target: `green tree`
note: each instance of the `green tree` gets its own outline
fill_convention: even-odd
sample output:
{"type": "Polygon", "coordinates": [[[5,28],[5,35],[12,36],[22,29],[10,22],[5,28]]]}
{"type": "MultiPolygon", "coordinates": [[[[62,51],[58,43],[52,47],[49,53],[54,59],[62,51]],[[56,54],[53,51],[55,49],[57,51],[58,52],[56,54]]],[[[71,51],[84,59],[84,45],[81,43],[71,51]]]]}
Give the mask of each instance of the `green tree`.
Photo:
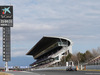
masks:
{"type": "Polygon", "coordinates": [[[77,55],[77,57],[78,61],[82,63],[85,62],[85,55],[82,53],[78,52],[77,55]]]}
{"type": "Polygon", "coordinates": [[[66,57],[66,61],[71,61],[72,54],[70,52],[66,57]]]}
{"type": "Polygon", "coordinates": [[[67,61],[70,61],[71,59],[72,54],[69,53],[67,56],[63,56],[61,59],[61,62],[60,62],[62,66],[65,66],[67,61]]]}
{"type": "Polygon", "coordinates": [[[92,53],[88,50],[84,53],[85,56],[85,60],[86,62],[93,58],[93,57],[92,53]]]}

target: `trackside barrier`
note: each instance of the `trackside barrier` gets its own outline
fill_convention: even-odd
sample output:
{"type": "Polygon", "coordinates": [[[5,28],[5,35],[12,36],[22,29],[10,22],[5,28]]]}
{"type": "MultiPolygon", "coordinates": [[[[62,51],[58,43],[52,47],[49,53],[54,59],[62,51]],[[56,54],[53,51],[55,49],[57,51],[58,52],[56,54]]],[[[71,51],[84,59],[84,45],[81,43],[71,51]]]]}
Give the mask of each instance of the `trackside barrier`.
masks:
{"type": "MultiPolygon", "coordinates": [[[[67,70],[65,69],[69,67],[67,66],[63,66],[61,67],[50,67],[46,68],[34,69],[37,70],[67,70]]],[[[96,70],[100,70],[100,65],[87,65],[83,67],[83,70],[89,69],[96,70]]],[[[71,68],[76,68],[76,70],[79,70],[78,66],[74,66],[71,68]]]]}
{"type": "MultiPolygon", "coordinates": [[[[67,66],[63,66],[61,67],[50,67],[46,68],[36,69],[37,70],[67,70],[65,69],[69,67],[67,66]]],[[[76,68],[76,66],[71,67],[74,68],[76,68]]]]}
{"type": "Polygon", "coordinates": [[[79,70],[78,66],[76,66],[76,70],[79,70]]]}
{"type": "Polygon", "coordinates": [[[84,70],[86,70],[86,64],[83,69],[84,70]]]}
{"type": "Polygon", "coordinates": [[[88,65],[87,64],[86,69],[93,69],[100,70],[100,65],[88,65]]]}

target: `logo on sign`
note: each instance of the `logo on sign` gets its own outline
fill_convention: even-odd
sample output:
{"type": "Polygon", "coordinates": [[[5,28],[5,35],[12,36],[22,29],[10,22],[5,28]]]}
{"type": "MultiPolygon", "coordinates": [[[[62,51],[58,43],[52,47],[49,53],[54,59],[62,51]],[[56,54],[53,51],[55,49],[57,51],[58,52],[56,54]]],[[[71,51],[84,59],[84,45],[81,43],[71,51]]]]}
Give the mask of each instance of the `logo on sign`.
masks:
{"type": "Polygon", "coordinates": [[[2,9],[3,10],[2,14],[6,14],[8,11],[9,15],[10,13],[11,15],[10,8],[10,7],[2,9]]]}
{"type": "Polygon", "coordinates": [[[0,27],[8,27],[6,26],[10,27],[13,27],[13,6],[0,6],[0,27]]]}
{"type": "Polygon", "coordinates": [[[13,19],[13,7],[11,6],[0,6],[0,19],[13,19]]]}

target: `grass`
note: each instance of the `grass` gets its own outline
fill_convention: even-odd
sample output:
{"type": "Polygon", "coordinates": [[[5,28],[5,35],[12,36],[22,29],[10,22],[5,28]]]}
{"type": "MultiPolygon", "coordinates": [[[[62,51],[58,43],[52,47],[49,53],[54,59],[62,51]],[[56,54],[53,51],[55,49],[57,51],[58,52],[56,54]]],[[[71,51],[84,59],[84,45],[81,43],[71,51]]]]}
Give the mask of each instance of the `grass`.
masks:
{"type": "Polygon", "coordinates": [[[82,71],[100,71],[100,70],[92,69],[89,69],[85,70],[82,71]]]}
{"type": "Polygon", "coordinates": [[[11,75],[3,72],[0,72],[0,75],[11,75]]]}

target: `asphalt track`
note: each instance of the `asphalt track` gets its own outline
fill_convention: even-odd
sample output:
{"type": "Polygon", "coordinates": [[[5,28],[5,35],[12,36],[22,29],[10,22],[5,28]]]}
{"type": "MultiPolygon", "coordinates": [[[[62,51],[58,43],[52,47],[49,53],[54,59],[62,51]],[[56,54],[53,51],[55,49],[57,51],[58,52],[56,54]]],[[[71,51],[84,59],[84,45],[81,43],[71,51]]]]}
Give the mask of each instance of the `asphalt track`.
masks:
{"type": "Polygon", "coordinates": [[[25,72],[17,72],[19,71],[13,72],[8,72],[14,75],[100,75],[100,72],[98,70],[97,72],[93,71],[64,71],[58,70],[60,71],[56,70],[47,70],[43,71],[39,71],[27,72],[23,71],[25,72]]]}
{"type": "Polygon", "coordinates": [[[48,70],[46,71],[34,71],[32,72],[37,73],[41,75],[100,75],[100,72],[90,71],[67,71],[61,70],[63,71],[59,70],[50,70],[52,71],[48,70]]]}

